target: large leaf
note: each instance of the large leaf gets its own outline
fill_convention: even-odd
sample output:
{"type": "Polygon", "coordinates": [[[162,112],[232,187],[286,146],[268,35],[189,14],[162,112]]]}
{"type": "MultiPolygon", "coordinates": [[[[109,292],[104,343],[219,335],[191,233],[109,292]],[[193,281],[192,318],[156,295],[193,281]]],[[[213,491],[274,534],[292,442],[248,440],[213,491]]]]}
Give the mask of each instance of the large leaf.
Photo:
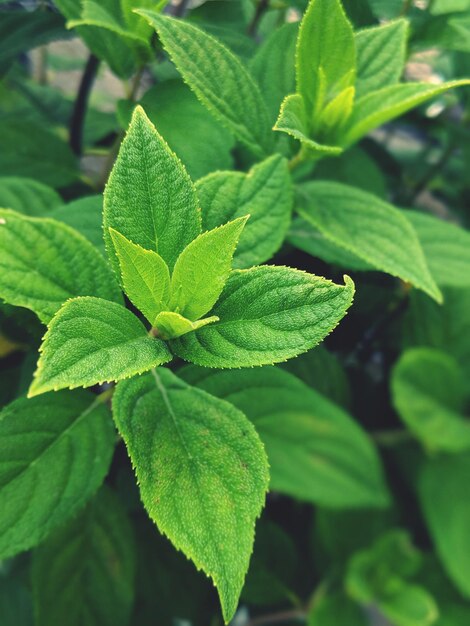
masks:
{"type": "Polygon", "coordinates": [[[2,558],[21,552],[39,543],[53,530],[74,514],[96,491],[107,473],[114,447],[115,434],[109,409],[86,391],[62,392],[33,399],[18,399],[3,409],[0,415],[0,438],[2,453],[0,468],[0,554],[2,558]]]}
{"type": "Polygon", "coordinates": [[[131,123],[106,187],[104,197],[104,235],[107,250],[116,272],[119,273],[119,265],[108,229],[112,227],[134,243],[159,253],[171,269],[180,253],[200,232],[200,219],[195,192],[189,177],[180,161],[172,152],[146,116],[142,108],[137,107],[134,112],[131,123]]]}
{"type": "Polygon", "coordinates": [[[239,370],[218,372],[190,366],[182,371],[185,380],[233,404],[247,415],[254,425],[266,447],[270,466],[271,488],[299,499],[330,507],[341,508],[368,506],[385,506],[388,502],[388,496],[378,455],[368,437],[348,414],[323,396],[307,386],[293,375],[273,366],[254,370],[239,370]]]}
{"type": "Polygon", "coordinates": [[[119,288],[109,267],[101,255],[96,251],[91,243],[68,226],[52,219],[44,218],[29,218],[12,211],[0,209],[0,297],[11,304],[28,308],[34,311],[43,322],[47,323],[66,300],[72,297],[83,295],[90,295],[120,302],[122,298],[119,288]]]}
{"type": "Polygon", "coordinates": [[[36,626],[113,626],[128,626],[134,597],[134,583],[136,560],[133,531],[122,505],[114,494],[107,488],[103,488],[84,510],[68,524],[57,531],[34,552],[32,566],[32,583],[35,605],[36,626]]]}
{"type": "Polygon", "coordinates": [[[399,82],[404,69],[408,28],[408,21],[401,19],[375,27],[362,30],[355,34],[355,40],[357,52],[357,72],[356,93],[359,98],[369,93],[399,82]]]}
{"type": "Polygon", "coordinates": [[[172,349],[179,356],[198,365],[223,368],[259,366],[284,361],[310,349],[324,339],[336,326],[344,316],[353,299],[354,285],[350,278],[345,276],[345,286],[337,285],[327,280],[291,268],[276,266],[260,266],[247,270],[237,270],[232,273],[216,305],[210,313],[219,317],[219,321],[171,342],[172,349]]]}
{"type": "Polygon", "coordinates": [[[215,172],[197,182],[196,188],[202,211],[202,224],[204,229],[212,229],[232,219],[249,214],[250,218],[241,235],[234,257],[234,267],[242,269],[268,261],[281,246],[289,225],[293,199],[292,186],[286,160],[279,155],[274,155],[253,167],[247,175],[241,172],[215,172]]]}
{"type": "Polygon", "coordinates": [[[139,481],[142,499],[149,514],[163,533],[215,582],[220,596],[225,622],[229,621],[235,612],[252,551],[255,521],[262,508],[268,483],[268,467],[263,447],[253,427],[243,414],[233,406],[187,384],[165,369],[157,369],[143,376],[119,384],[113,400],[113,411],[116,422],[126,444],[139,481]]]}
{"type": "Polygon", "coordinates": [[[419,476],[418,489],[424,515],[440,559],[447,573],[460,591],[466,598],[470,598],[470,536],[468,532],[470,524],[470,505],[468,497],[468,488],[470,472],[470,453],[466,452],[458,455],[442,456],[427,461],[424,465],[419,476]]]}
{"type": "Polygon", "coordinates": [[[0,207],[11,209],[30,216],[40,216],[45,215],[62,204],[62,199],[55,190],[48,186],[33,179],[18,177],[12,177],[2,176],[0,179],[0,207]]]}
{"type": "Polygon", "coordinates": [[[470,420],[463,417],[466,397],[465,383],[462,372],[454,359],[443,352],[427,348],[418,348],[404,353],[395,367],[392,378],[393,401],[400,416],[426,447],[432,451],[440,451],[457,452],[470,449],[470,420]]]}
{"type": "Polygon", "coordinates": [[[311,182],[303,185],[300,189],[298,210],[302,217],[323,233],[325,237],[358,257],[375,268],[407,281],[425,292],[439,302],[443,299],[430,273],[418,238],[413,228],[400,212],[391,205],[368,193],[352,187],[337,183],[323,182],[311,182]]]}
{"type": "Polygon", "coordinates": [[[97,298],[81,297],[67,301],[52,320],[44,338],[34,380],[29,391],[30,398],[48,391],[66,388],[87,387],[107,381],[117,381],[140,373],[170,360],[171,356],[164,343],[160,340],[149,336],[140,320],[123,306],[97,298]]]}
{"type": "Polygon", "coordinates": [[[272,149],[272,139],[267,109],[257,85],[237,57],[219,41],[198,28],[184,21],[161,16],[151,11],[137,11],[147,18],[152,26],[156,29],[163,44],[185,81],[204,105],[245,145],[258,157],[264,156],[272,149]]]}

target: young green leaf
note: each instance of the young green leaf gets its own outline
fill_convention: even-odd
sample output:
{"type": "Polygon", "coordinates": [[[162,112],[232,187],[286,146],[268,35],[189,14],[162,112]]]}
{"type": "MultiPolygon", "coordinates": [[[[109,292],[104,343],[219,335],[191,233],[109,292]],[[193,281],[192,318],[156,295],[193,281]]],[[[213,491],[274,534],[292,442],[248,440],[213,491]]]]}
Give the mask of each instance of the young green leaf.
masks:
{"type": "Polygon", "coordinates": [[[0,446],[2,450],[2,463],[0,467],[0,558],[5,558],[26,550],[40,543],[49,533],[75,514],[100,486],[108,470],[114,448],[115,434],[109,409],[105,405],[98,402],[93,394],[82,390],[72,392],[64,391],[32,399],[20,398],[4,408],[0,415],[0,446]]]}
{"type": "Polygon", "coordinates": [[[128,39],[130,44],[138,43],[146,46],[148,42],[146,37],[137,32],[132,32],[124,21],[122,13],[119,4],[113,3],[109,6],[95,0],[82,0],[82,9],[80,18],[68,21],[67,26],[71,28],[83,26],[89,26],[108,30],[125,40],[128,39]],[[114,5],[119,7],[118,11],[111,11],[108,9],[114,5]]]}
{"type": "Polygon", "coordinates": [[[113,399],[113,413],[119,430],[127,446],[138,480],[144,505],[162,533],[213,580],[218,590],[225,621],[229,622],[235,612],[252,551],[255,521],[263,506],[268,483],[268,466],[263,447],[253,427],[243,414],[233,406],[183,382],[166,369],[160,368],[145,375],[119,384],[113,399]]]}
{"type": "Polygon", "coordinates": [[[357,98],[399,82],[404,69],[406,53],[406,46],[408,34],[408,21],[400,19],[374,27],[361,30],[355,34],[355,40],[357,52],[357,71],[356,92],[357,98]]]}
{"type": "Polygon", "coordinates": [[[239,60],[232,52],[216,39],[188,22],[158,15],[152,11],[138,10],[139,14],[147,18],[149,22],[156,30],[165,48],[184,79],[204,105],[249,149],[258,157],[266,156],[272,149],[272,136],[270,131],[269,116],[258,86],[239,60]]]}
{"type": "Polygon", "coordinates": [[[344,286],[337,285],[325,279],[297,270],[280,266],[261,266],[246,270],[237,270],[232,272],[218,301],[211,313],[221,320],[171,342],[172,349],[180,357],[195,364],[209,367],[232,368],[259,366],[287,360],[315,346],[330,333],[344,316],[352,301],[354,293],[354,283],[346,276],[344,286]]]}
{"type": "Polygon", "coordinates": [[[418,348],[405,352],[394,368],[392,379],[393,402],[399,415],[428,450],[437,451],[459,452],[470,449],[470,421],[462,415],[465,405],[466,393],[464,376],[455,359],[443,352],[427,348],[418,348]]]}
{"type": "Polygon", "coordinates": [[[273,156],[256,165],[246,174],[239,172],[215,172],[197,182],[196,191],[201,204],[203,229],[210,230],[235,218],[250,214],[250,218],[242,232],[234,256],[233,264],[235,268],[244,269],[267,261],[281,246],[290,222],[293,199],[291,180],[286,160],[278,154],[273,156]]]}
{"type": "Polygon", "coordinates": [[[103,258],[95,249],[91,243],[71,228],[55,220],[47,218],[31,218],[0,208],[0,297],[11,304],[28,308],[34,311],[43,323],[47,323],[66,300],[72,297],[89,295],[120,302],[122,301],[121,293],[111,270],[103,258]]]}
{"type": "Polygon", "coordinates": [[[148,335],[145,328],[138,318],[122,306],[98,298],[82,297],[67,301],[51,321],[43,342],[35,376],[29,391],[29,398],[48,391],[66,388],[87,387],[107,381],[117,381],[143,372],[151,368],[171,360],[171,355],[163,342],[148,335]]]}
{"type": "Polygon", "coordinates": [[[145,249],[138,245],[133,243],[121,234],[110,227],[110,233],[119,262],[124,290],[131,301],[145,316],[149,322],[153,325],[158,314],[162,311],[167,309],[170,296],[170,276],[168,267],[160,255],[153,251],[145,249]]]}
{"type": "Polygon", "coordinates": [[[296,69],[297,91],[303,98],[308,115],[314,119],[324,106],[346,88],[354,85],[356,69],[356,54],[353,29],[345,13],[339,0],[311,0],[301,23],[297,42],[296,57],[296,69]]]}
{"type": "Polygon", "coordinates": [[[327,507],[382,507],[387,505],[389,498],[378,455],[369,438],[347,413],[292,375],[278,368],[268,366],[254,370],[215,371],[191,366],[183,369],[181,374],[185,380],[233,404],[244,413],[253,423],[266,448],[270,467],[272,489],[296,498],[327,507]]]}
{"type": "Polygon", "coordinates": [[[36,626],[107,626],[128,626],[134,598],[136,561],[135,546],[132,526],[121,503],[109,488],[102,488],[85,509],[64,527],[55,532],[49,539],[34,552],[32,563],[32,584],[35,608],[36,626]]]}
{"type": "Polygon", "coordinates": [[[53,188],[43,184],[33,179],[13,176],[2,176],[0,179],[0,207],[11,209],[32,217],[39,217],[47,214],[54,209],[60,206],[63,202],[60,196],[53,188]]]}
{"type": "Polygon", "coordinates": [[[158,337],[166,340],[176,338],[187,333],[219,320],[219,318],[215,316],[201,319],[196,321],[192,321],[175,312],[164,311],[158,314],[154,322],[154,326],[158,332],[158,337]]]}
{"type": "Polygon", "coordinates": [[[200,232],[200,217],[194,188],[181,162],[172,152],[146,116],[142,108],[136,107],[126,137],[123,142],[104,193],[104,236],[107,250],[116,273],[119,275],[119,264],[108,228],[112,227],[134,243],[159,253],[171,269],[180,253],[200,232]]]}
{"type": "Polygon", "coordinates": [[[189,244],[177,259],[171,279],[171,309],[193,321],[198,319],[211,310],[218,299],[226,283],[232,267],[232,259],[237,243],[248,217],[240,217],[224,225],[203,233],[189,244]]]}
{"type": "Polygon", "coordinates": [[[298,211],[302,217],[323,233],[326,238],[347,250],[374,267],[411,283],[416,287],[424,291],[438,302],[442,302],[442,296],[430,273],[418,238],[413,228],[400,211],[391,205],[368,193],[354,187],[332,182],[315,182],[303,184],[300,189],[298,211]]]}

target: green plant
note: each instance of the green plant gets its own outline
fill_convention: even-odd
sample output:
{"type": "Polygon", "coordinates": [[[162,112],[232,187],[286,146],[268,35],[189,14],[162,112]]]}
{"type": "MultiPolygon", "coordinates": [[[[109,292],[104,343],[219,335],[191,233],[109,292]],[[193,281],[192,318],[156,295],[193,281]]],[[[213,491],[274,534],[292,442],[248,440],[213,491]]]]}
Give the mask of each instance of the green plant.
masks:
{"type": "Polygon", "coordinates": [[[437,0],[424,9],[407,2],[312,0],[308,2],[211,1],[189,11],[152,0],[55,1],[56,12],[43,6],[32,12],[0,3],[0,168],[0,357],[3,368],[0,392],[0,622],[6,624],[114,626],[230,623],[242,603],[254,624],[307,622],[312,626],[368,626],[371,609],[397,626],[466,626],[470,613],[467,480],[469,475],[470,433],[467,417],[469,246],[461,152],[468,155],[468,103],[469,69],[461,34],[470,6],[457,2],[448,11],[437,0]],[[64,36],[65,27],[76,32],[91,52],[73,103],[56,89],[31,79],[17,54],[64,36]],[[126,94],[111,115],[97,108],[90,90],[102,63],[124,83],[126,94]],[[446,67],[431,55],[426,66],[444,75],[439,84],[402,79],[410,53],[432,45],[445,49],[446,67]],[[395,136],[404,115],[407,125],[430,137],[429,145],[420,137],[414,154],[395,136]],[[446,203],[446,220],[422,206],[423,191],[437,191],[446,203]],[[428,118],[421,105],[438,98],[443,114],[428,118]],[[86,175],[82,157],[103,158],[86,175]],[[196,569],[214,582],[222,609],[217,607],[206,579],[196,569]],[[69,123],[69,146],[60,128],[69,123]],[[285,19],[296,11],[301,23],[285,19]]]}

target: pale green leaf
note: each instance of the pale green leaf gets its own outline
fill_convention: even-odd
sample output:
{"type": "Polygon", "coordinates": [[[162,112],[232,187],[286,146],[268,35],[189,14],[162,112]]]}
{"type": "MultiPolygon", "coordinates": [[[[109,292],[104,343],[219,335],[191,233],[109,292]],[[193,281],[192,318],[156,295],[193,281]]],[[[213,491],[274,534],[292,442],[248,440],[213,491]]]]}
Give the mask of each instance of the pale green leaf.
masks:
{"type": "Polygon", "coordinates": [[[442,296],[430,273],[418,238],[412,226],[398,209],[369,193],[340,183],[314,181],[300,187],[298,212],[328,239],[377,269],[398,277],[424,291],[438,302],[442,302],[442,296]]]}
{"type": "Polygon", "coordinates": [[[138,478],[142,499],[149,514],[163,534],[214,581],[220,597],[224,618],[227,623],[235,612],[252,551],[255,521],[263,506],[268,483],[268,467],[263,447],[253,427],[243,414],[233,406],[185,383],[168,370],[160,368],[144,376],[120,383],[113,399],[113,412],[119,430],[126,444],[138,478]]]}
{"type": "Polygon", "coordinates": [[[175,312],[163,311],[157,315],[154,325],[157,331],[157,336],[165,340],[175,338],[219,320],[219,318],[215,316],[201,319],[196,321],[192,321],[175,312]]]}
{"type": "Polygon", "coordinates": [[[236,56],[219,41],[190,23],[159,15],[151,11],[137,11],[144,16],[156,30],[165,48],[184,79],[204,105],[248,148],[258,157],[263,157],[272,149],[272,143],[268,112],[258,87],[251,76],[236,56]]]}
{"type": "Polygon", "coordinates": [[[119,265],[108,229],[112,227],[134,243],[159,253],[171,269],[180,253],[200,232],[200,217],[195,193],[191,181],[179,159],[172,152],[146,116],[142,108],[137,107],[134,112],[131,123],[106,187],[104,197],[104,234],[106,247],[116,273],[119,273],[119,265]]]}
{"type": "Polygon", "coordinates": [[[66,300],[72,297],[90,295],[121,302],[122,296],[113,274],[106,262],[89,241],[68,226],[50,218],[30,218],[12,211],[0,209],[0,297],[11,304],[28,308],[34,311],[43,322],[47,323],[66,300]]]}
{"type": "Polygon", "coordinates": [[[122,505],[110,489],[103,487],[85,509],[64,527],[57,531],[34,552],[32,562],[32,584],[35,608],[35,626],[128,626],[134,598],[136,559],[133,529],[122,505]]]}
{"type": "Polygon", "coordinates": [[[217,301],[226,283],[232,267],[232,259],[238,240],[248,218],[240,217],[228,223],[203,233],[189,244],[177,259],[171,279],[171,309],[191,320],[197,320],[209,311],[217,301]]]}
{"type": "Polygon", "coordinates": [[[83,391],[61,392],[32,399],[21,398],[6,406],[0,414],[0,446],[2,450],[2,460],[0,466],[0,557],[4,558],[26,550],[38,544],[53,530],[62,524],[78,510],[93,494],[101,484],[108,470],[114,448],[115,434],[109,409],[105,405],[98,402],[93,394],[83,391]]]}
{"type": "Polygon", "coordinates": [[[455,12],[465,12],[470,10],[470,0],[434,0],[430,8],[430,12],[434,15],[440,15],[455,12]]]}
{"type": "Polygon", "coordinates": [[[292,185],[286,160],[279,155],[274,155],[254,166],[247,174],[240,172],[215,172],[197,182],[196,189],[202,212],[202,225],[204,229],[212,229],[232,219],[249,214],[250,218],[242,232],[235,252],[233,264],[235,268],[242,269],[268,261],[282,245],[290,220],[293,200],[292,185]]]}
{"type": "Polygon", "coordinates": [[[346,15],[339,0],[311,0],[301,23],[297,42],[296,57],[296,72],[297,92],[303,97],[308,115],[314,116],[320,112],[326,104],[347,87],[354,85],[356,69],[356,52],[354,40],[353,28],[346,15]]]}
{"type": "Polygon", "coordinates": [[[428,450],[439,451],[457,452],[470,449],[470,420],[463,416],[466,396],[465,383],[462,372],[454,358],[440,351],[428,348],[417,348],[405,352],[395,366],[391,380],[394,405],[399,415],[412,431],[428,450]]]}
{"type": "Polygon", "coordinates": [[[355,94],[355,87],[349,86],[340,92],[332,99],[328,103],[315,119],[312,125],[312,134],[317,137],[327,139],[329,143],[336,143],[337,138],[340,134],[342,129],[351,115],[353,109],[355,94]]]}
{"type": "Polygon", "coordinates": [[[341,145],[346,148],[375,128],[401,115],[427,101],[452,89],[457,87],[470,85],[470,80],[464,79],[436,85],[425,83],[406,83],[391,85],[368,94],[357,100],[352,114],[341,137],[341,145]]]}
{"type": "Polygon", "coordinates": [[[73,28],[83,26],[90,26],[108,30],[124,39],[129,39],[131,44],[138,41],[141,45],[147,44],[147,37],[143,36],[138,32],[134,32],[129,29],[129,25],[124,22],[123,16],[120,10],[117,14],[108,10],[110,6],[106,6],[102,3],[95,0],[82,0],[82,8],[80,18],[68,21],[67,28],[73,28]]]}
{"type": "Polygon", "coordinates": [[[119,262],[124,290],[131,301],[144,315],[153,326],[158,314],[167,308],[170,296],[170,276],[168,267],[162,257],[153,251],[145,249],[138,245],[133,243],[121,234],[110,227],[110,232],[119,262]]]}
{"type": "Polygon", "coordinates": [[[232,272],[218,301],[210,313],[219,317],[220,321],[170,342],[171,347],[178,356],[199,365],[224,368],[259,366],[287,360],[315,346],[330,333],[344,316],[352,302],[355,286],[349,277],[345,277],[345,286],[337,285],[325,279],[297,270],[280,266],[261,266],[246,270],[237,270],[232,272]]]}
{"type": "Polygon", "coordinates": [[[9,176],[2,176],[0,179],[0,207],[11,209],[32,217],[37,217],[45,215],[62,204],[62,200],[58,193],[52,188],[44,184],[33,179],[9,176]]]}
{"type": "Polygon", "coordinates": [[[398,83],[403,73],[406,56],[406,48],[408,33],[408,22],[402,18],[374,27],[361,30],[355,34],[355,40],[357,52],[357,70],[356,93],[358,98],[393,84],[398,83]]]}
{"type": "Polygon", "coordinates": [[[94,195],[92,196],[85,196],[55,209],[50,216],[70,226],[79,232],[85,237],[101,252],[105,252],[104,245],[102,224],[103,214],[103,195],[94,195]]]}
{"type": "Polygon", "coordinates": [[[148,335],[144,326],[131,312],[120,305],[97,298],[81,297],[67,301],[51,321],[40,350],[41,352],[34,378],[29,391],[29,398],[51,390],[56,390],[64,388],[87,387],[107,381],[117,381],[143,372],[151,368],[171,360],[171,355],[163,342],[148,335]]]}
{"type": "Polygon", "coordinates": [[[191,366],[181,371],[185,380],[235,405],[252,421],[266,449],[270,466],[271,479],[270,488],[298,499],[333,508],[343,508],[387,505],[389,498],[378,455],[368,437],[347,413],[291,374],[281,369],[269,366],[254,370],[215,371],[191,366]]]}

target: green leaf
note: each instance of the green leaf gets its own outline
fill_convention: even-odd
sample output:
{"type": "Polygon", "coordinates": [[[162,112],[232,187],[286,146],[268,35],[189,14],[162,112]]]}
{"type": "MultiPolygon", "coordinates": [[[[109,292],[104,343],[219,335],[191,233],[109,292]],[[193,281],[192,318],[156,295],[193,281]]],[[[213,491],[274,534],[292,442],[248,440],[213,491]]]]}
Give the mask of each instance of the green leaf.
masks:
{"type": "Polygon", "coordinates": [[[184,80],[191,88],[202,103],[221,122],[249,149],[258,157],[264,157],[272,148],[272,138],[267,110],[259,89],[253,79],[239,60],[233,53],[215,38],[189,23],[184,21],[161,16],[151,11],[142,11],[137,12],[148,19],[150,24],[156,29],[163,44],[184,80]]]}
{"type": "Polygon", "coordinates": [[[185,383],[168,370],[161,368],[140,377],[119,384],[113,399],[113,413],[120,432],[123,437],[136,472],[144,505],[161,532],[214,581],[220,597],[224,618],[227,624],[235,612],[252,551],[255,521],[263,506],[268,483],[268,467],[263,447],[253,427],[243,414],[233,406],[185,383]]]}
{"type": "Polygon", "coordinates": [[[346,626],[368,626],[368,622],[364,611],[355,603],[345,595],[339,593],[322,597],[315,603],[308,617],[308,626],[339,626],[340,624],[346,626]]]}
{"type": "Polygon", "coordinates": [[[300,141],[307,154],[311,156],[328,155],[332,156],[340,154],[342,150],[341,146],[326,145],[313,140],[309,135],[310,133],[309,123],[304,101],[300,94],[293,94],[286,97],[282,103],[278,118],[272,130],[284,132],[300,141]]]}
{"type": "Polygon", "coordinates": [[[355,40],[357,52],[357,71],[356,94],[358,98],[378,90],[399,82],[404,70],[406,55],[406,47],[408,35],[408,22],[404,19],[399,19],[382,25],[362,30],[355,34],[355,40]]]}
{"type": "Polygon", "coordinates": [[[45,215],[62,204],[62,200],[58,193],[52,188],[33,179],[9,176],[2,176],[0,179],[0,207],[11,209],[29,216],[36,217],[45,215]]]}
{"type": "Polygon", "coordinates": [[[437,86],[427,83],[406,83],[391,85],[368,94],[357,100],[352,114],[348,121],[341,138],[341,146],[347,147],[354,143],[373,129],[401,115],[427,101],[453,88],[470,85],[470,80],[465,79],[448,82],[437,86]]]}
{"type": "Polygon", "coordinates": [[[354,293],[354,283],[346,276],[344,286],[337,285],[325,279],[297,270],[280,266],[260,266],[247,270],[237,270],[232,272],[218,301],[211,313],[219,317],[220,321],[171,342],[172,350],[183,359],[203,366],[225,368],[259,366],[287,360],[315,346],[330,333],[344,316],[352,301],[354,293]]]}
{"type": "Polygon", "coordinates": [[[110,234],[114,245],[121,269],[121,274],[124,290],[131,301],[145,316],[149,322],[153,325],[158,314],[162,311],[167,309],[170,297],[170,276],[168,267],[160,255],[150,250],[146,250],[140,246],[133,243],[114,229],[110,228],[110,234]]]}
{"type": "Polygon", "coordinates": [[[66,300],[72,297],[83,295],[90,295],[121,302],[122,298],[119,288],[109,267],[103,258],[86,239],[64,224],[49,218],[30,218],[8,210],[0,210],[0,297],[11,304],[28,308],[34,311],[43,322],[47,323],[66,300]]]}
{"type": "Polygon", "coordinates": [[[266,261],[281,247],[289,224],[293,202],[292,185],[286,160],[279,155],[275,155],[254,166],[247,174],[240,172],[215,172],[197,182],[196,189],[202,211],[202,224],[204,229],[212,229],[233,219],[250,214],[250,218],[241,234],[234,257],[233,267],[240,269],[248,268],[266,261]]]}
{"type": "Polygon", "coordinates": [[[114,448],[115,434],[109,409],[88,392],[82,391],[62,392],[32,399],[21,398],[6,406],[0,414],[0,446],[2,450],[2,462],[0,466],[0,507],[2,511],[0,526],[0,557],[4,558],[26,550],[38,544],[53,530],[61,525],[79,509],[93,494],[101,484],[109,468],[114,448]]]}
{"type": "Polygon", "coordinates": [[[407,281],[425,292],[437,301],[442,303],[442,296],[430,273],[418,238],[414,230],[399,210],[371,194],[347,185],[331,182],[309,182],[300,187],[298,211],[302,217],[322,232],[324,236],[335,244],[344,248],[375,268],[407,281]]]}
{"type": "Polygon", "coordinates": [[[353,30],[339,0],[311,0],[301,23],[297,42],[296,57],[296,72],[297,92],[303,97],[308,115],[314,118],[324,107],[328,103],[347,87],[354,85],[356,70],[356,53],[353,30]]]}
{"type": "Polygon", "coordinates": [[[104,197],[104,234],[106,247],[115,271],[119,274],[119,265],[108,229],[112,227],[134,243],[159,253],[171,269],[180,253],[200,232],[200,217],[195,193],[190,179],[183,166],[148,119],[141,107],[137,107],[134,112],[131,123],[106,187],[104,197]]]}
{"type": "Polygon", "coordinates": [[[164,311],[158,314],[155,321],[154,326],[157,330],[157,336],[165,340],[175,338],[219,320],[219,318],[215,316],[202,319],[196,321],[192,321],[175,312],[164,311]]]}
{"type": "Polygon", "coordinates": [[[103,217],[103,195],[94,195],[80,198],[69,203],[58,207],[51,213],[50,217],[65,223],[79,232],[95,246],[100,252],[105,253],[104,247],[102,221],[103,217]]]}
{"type": "Polygon", "coordinates": [[[180,255],[175,265],[171,280],[171,309],[193,321],[198,319],[211,310],[213,306],[217,301],[231,272],[232,258],[240,235],[249,216],[247,216],[238,218],[224,225],[203,233],[191,242],[180,255]]]}
{"type": "Polygon", "coordinates": [[[36,626],[83,626],[128,626],[134,597],[134,584],[136,561],[133,531],[122,505],[109,488],[103,488],[84,510],[66,526],[61,528],[34,552],[32,564],[32,583],[35,606],[36,626]]]}
{"type": "Polygon", "coordinates": [[[424,515],[436,549],[442,564],[448,575],[465,598],[470,598],[470,536],[468,532],[470,524],[470,509],[468,497],[468,482],[470,474],[470,453],[466,452],[458,455],[444,455],[426,461],[420,472],[418,483],[418,490],[424,515]]]}
{"type": "Polygon", "coordinates": [[[271,489],[302,500],[329,507],[340,508],[367,506],[381,507],[388,504],[388,496],[378,455],[368,437],[347,413],[289,373],[273,366],[254,370],[240,370],[216,372],[191,366],[182,370],[182,376],[191,383],[233,404],[251,420],[266,448],[271,472],[271,489]]]}
{"type": "Polygon", "coordinates": [[[434,0],[430,8],[430,12],[434,15],[440,15],[455,12],[464,12],[470,10],[470,0],[434,0]]]}
{"type": "Polygon", "coordinates": [[[117,381],[143,372],[153,367],[171,360],[171,355],[163,342],[148,335],[144,326],[131,312],[120,305],[97,298],[81,297],[67,301],[51,321],[40,349],[41,353],[34,379],[29,391],[29,398],[48,391],[66,388],[87,387],[107,381],[117,381]]]}
{"type": "MultiPolygon", "coordinates": [[[[68,28],[73,28],[79,26],[90,26],[97,27],[111,31],[125,40],[128,39],[130,44],[139,43],[144,46],[148,44],[148,37],[142,34],[137,30],[135,32],[129,28],[129,24],[125,22],[124,17],[121,10],[114,12],[109,10],[109,5],[104,4],[95,0],[82,0],[82,7],[80,19],[70,20],[67,24],[68,28]]],[[[114,3],[115,4],[120,7],[120,4],[114,3]]]]}
{"type": "Polygon", "coordinates": [[[430,270],[437,284],[442,286],[470,287],[470,234],[461,227],[438,218],[415,211],[407,211],[403,213],[415,228],[422,247],[430,270]]]}

